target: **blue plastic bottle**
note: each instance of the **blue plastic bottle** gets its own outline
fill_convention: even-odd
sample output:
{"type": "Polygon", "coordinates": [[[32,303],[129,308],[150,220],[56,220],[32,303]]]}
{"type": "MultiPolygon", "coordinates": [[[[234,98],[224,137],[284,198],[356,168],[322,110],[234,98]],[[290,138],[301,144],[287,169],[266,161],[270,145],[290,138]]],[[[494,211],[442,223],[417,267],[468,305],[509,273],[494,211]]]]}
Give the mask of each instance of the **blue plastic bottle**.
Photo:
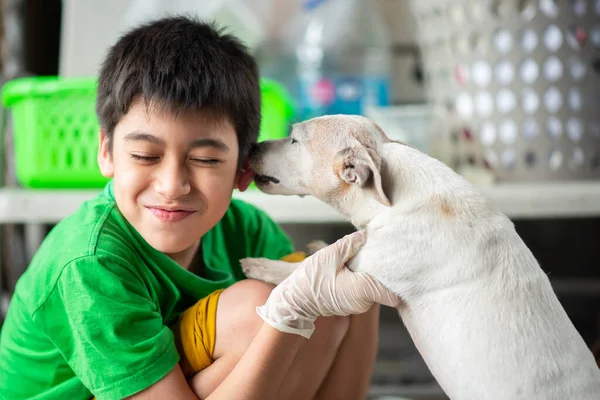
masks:
{"type": "Polygon", "coordinates": [[[302,9],[284,30],[279,43],[265,43],[258,55],[261,73],[266,76],[280,81],[288,88],[296,104],[298,120],[304,120],[326,114],[364,114],[368,105],[388,106],[390,94],[390,39],[383,20],[370,0],[303,0],[302,9]]]}

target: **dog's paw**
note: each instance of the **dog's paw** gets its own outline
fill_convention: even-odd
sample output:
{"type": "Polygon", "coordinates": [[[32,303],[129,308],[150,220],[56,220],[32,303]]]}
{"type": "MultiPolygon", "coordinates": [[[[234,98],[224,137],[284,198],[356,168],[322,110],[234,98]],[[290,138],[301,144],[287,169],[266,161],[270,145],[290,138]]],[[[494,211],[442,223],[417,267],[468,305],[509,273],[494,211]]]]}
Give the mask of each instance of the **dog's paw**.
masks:
{"type": "Polygon", "coordinates": [[[259,280],[276,285],[280,283],[292,272],[295,267],[295,264],[276,260],[272,260],[264,258],[244,258],[240,260],[241,267],[244,273],[247,278],[259,280]]]}
{"type": "Polygon", "coordinates": [[[262,280],[261,275],[265,269],[265,265],[269,260],[265,258],[244,258],[240,260],[241,267],[246,277],[254,279],[258,279],[262,280]]]}
{"type": "Polygon", "coordinates": [[[311,255],[324,248],[328,246],[329,245],[325,242],[320,240],[315,240],[317,241],[312,241],[307,244],[307,246],[308,254],[311,255]]]}

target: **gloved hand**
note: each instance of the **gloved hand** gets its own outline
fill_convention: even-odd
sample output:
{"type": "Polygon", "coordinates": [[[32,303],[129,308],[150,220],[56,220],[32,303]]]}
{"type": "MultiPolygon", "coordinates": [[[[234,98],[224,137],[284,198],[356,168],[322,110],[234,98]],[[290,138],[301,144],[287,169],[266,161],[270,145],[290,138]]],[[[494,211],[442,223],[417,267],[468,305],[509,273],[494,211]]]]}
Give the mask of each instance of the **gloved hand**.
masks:
{"type": "Polygon", "coordinates": [[[353,257],[364,244],[366,239],[362,230],[346,236],[302,261],[292,274],[274,288],[264,306],[257,307],[257,311],[261,318],[275,328],[283,332],[298,334],[308,339],[315,329],[314,322],[318,316],[342,316],[365,313],[375,303],[396,307],[400,301],[399,297],[390,291],[368,274],[352,271],[345,266],[346,262],[353,257]]]}

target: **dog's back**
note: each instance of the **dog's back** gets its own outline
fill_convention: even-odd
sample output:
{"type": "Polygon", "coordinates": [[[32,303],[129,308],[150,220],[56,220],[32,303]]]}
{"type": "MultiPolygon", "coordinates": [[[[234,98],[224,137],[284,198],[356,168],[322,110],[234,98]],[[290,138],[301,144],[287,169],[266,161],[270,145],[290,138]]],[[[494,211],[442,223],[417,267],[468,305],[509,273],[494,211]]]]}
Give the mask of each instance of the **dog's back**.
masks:
{"type": "Polygon", "coordinates": [[[452,399],[469,400],[490,399],[509,400],[600,399],[600,374],[592,355],[560,304],[547,277],[506,216],[493,210],[491,204],[468,183],[443,164],[411,148],[395,144],[387,144],[381,153],[386,165],[382,173],[394,205],[372,220],[368,227],[368,242],[350,266],[370,273],[403,298],[404,303],[399,312],[417,347],[440,384],[452,399]]]}

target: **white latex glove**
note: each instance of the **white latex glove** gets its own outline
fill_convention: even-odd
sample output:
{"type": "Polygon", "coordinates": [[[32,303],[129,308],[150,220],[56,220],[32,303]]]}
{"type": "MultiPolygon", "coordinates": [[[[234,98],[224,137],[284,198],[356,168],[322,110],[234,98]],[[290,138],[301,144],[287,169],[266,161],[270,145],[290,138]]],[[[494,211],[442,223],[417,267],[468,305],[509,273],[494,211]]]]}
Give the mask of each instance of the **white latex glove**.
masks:
{"type": "Polygon", "coordinates": [[[298,334],[309,339],[315,328],[314,323],[317,317],[322,316],[360,314],[369,310],[375,302],[393,307],[398,305],[401,299],[368,274],[352,271],[345,266],[346,262],[353,257],[364,244],[366,239],[362,230],[346,236],[302,261],[292,274],[274,288],[264,306],[257,307],[257,311],[261,318],[275,328],[283,332],[298,334]]]}

